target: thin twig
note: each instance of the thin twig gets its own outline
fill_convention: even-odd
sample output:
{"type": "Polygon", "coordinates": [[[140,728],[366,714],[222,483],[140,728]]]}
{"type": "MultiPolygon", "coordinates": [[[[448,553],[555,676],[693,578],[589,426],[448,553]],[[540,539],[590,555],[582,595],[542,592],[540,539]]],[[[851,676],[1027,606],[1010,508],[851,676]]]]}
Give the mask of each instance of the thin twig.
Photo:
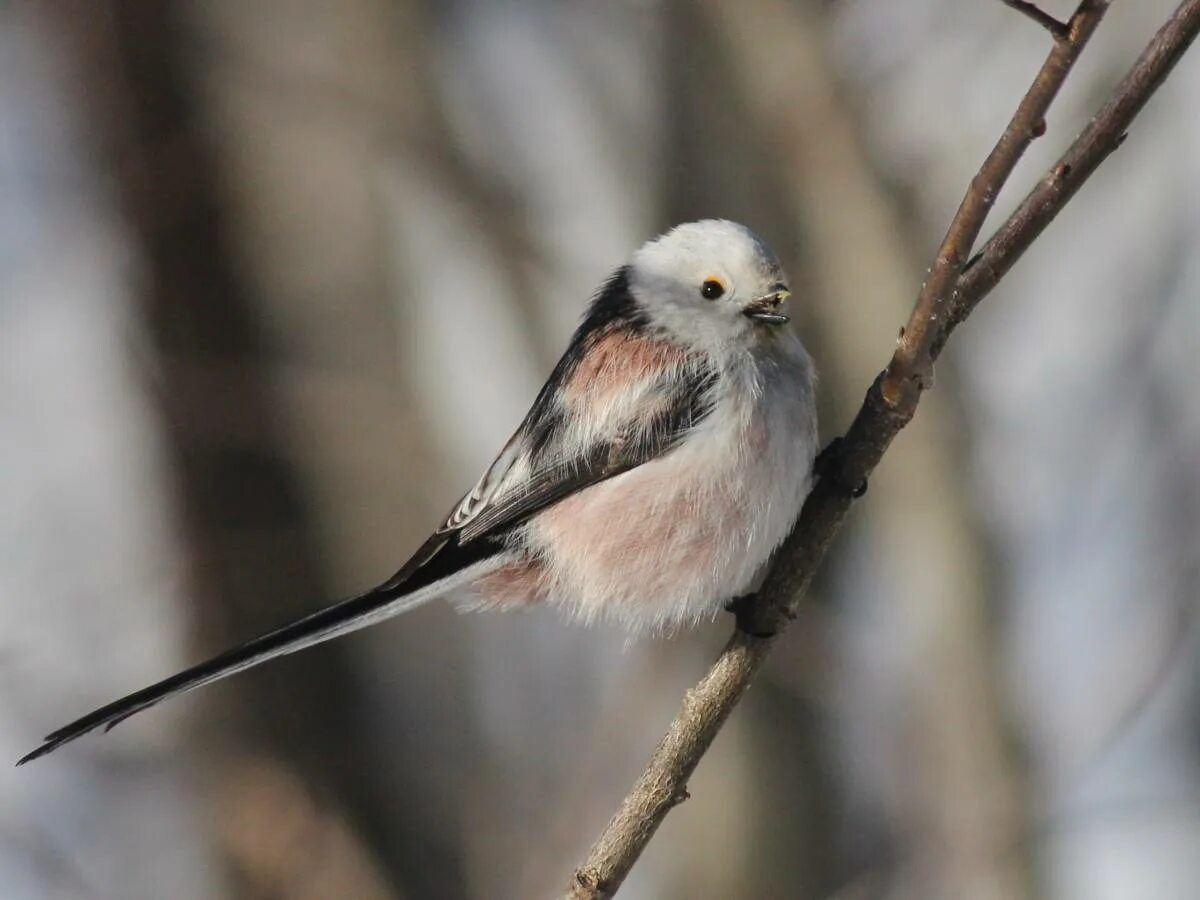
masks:
{"type": "Polygon", "coordinates": [[[887,447],[912,416],[936,355],[954,325],[964,320],[1097,167],[1191,43],[1200,27],[1200,0],[1185,0],[1136,62],[1091,125],[985,247],[977,262],[963,273],[963,264],[997,193],[1024,148],[1039,132],[1044,113],[1078,54],[1106,10],[1107,2],[1083,2],[1072,17],[1067,37],[1057,43],[997,145],[972,183],[941,248],[928,282],[918,298],[901,343],[888,369],[872,384],[835,461],[808,497],[796,526],[775,557],[755,610],[765,631],[777,628],[775,637],[757,638],[737,630],[707,674],[688,694],[649,763],[573,877],[566,896],[575,900],[607,898],[615,893],[670,809],[679,803],[691,774],[766,658],[778,634],[793,616],[815,570],[839,531],[852,499],[843,486],[862,483],[877,465],[887,447]]]}
{"type": "Polygon", "coordinates": [[[1028,17],[1043,27],[1057,40],[1065,38],[1070,30],[1068,24],[1060,21],[1042,10],[1034,3],[1023,0],[1001,0],[1001,2],[1028,17]]]}
{"type": "Polygon", "coordinates": [[[963,274],[940,331],[931,349],[935,359],[953,330],[1009,270],[1092,173],[1124,141],[1130,124],[1197,36],[1200,26],[1200,0],[1184,0],[1147,46],[1139,58],[1105,103],[1069,148],[975,256],[963,274]]]}
{"type": "Polygon", "coordinates": [[[1108,0],[1082,0],[1070,20],[1066,37],[1056,42],[999,139],[970,184],[937,253],[881,386],[885,402],[896,410],[913,410],[920,391],[931,385],[933,360],[930,349],[940,329],[939,320],[988,214],[1005,182],[1030,143],[1045,132],[1045,114],[1079,55],[1110,5],[1108,0]]]}

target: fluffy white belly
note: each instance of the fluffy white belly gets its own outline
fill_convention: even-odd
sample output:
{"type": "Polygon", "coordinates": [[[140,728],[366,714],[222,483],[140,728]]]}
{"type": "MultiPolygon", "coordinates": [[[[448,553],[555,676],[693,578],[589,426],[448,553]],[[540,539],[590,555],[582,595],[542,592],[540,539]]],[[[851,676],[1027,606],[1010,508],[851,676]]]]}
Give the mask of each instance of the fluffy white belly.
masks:
{"type": "Polygon", "coordinates": [[[676,449],[662,457],[563,500],[533,518],[521,534],[519,559],[479,583],[486,605],[509,606],[534,601],[555,605],[583,621],[611,620],[636,630],[667,631],[717,614],[728,599],[748,591],[763,564],[788,531],[807,492],[816,437],[810,400],[793,394],[773,405],[718,410],[676,449]]]}

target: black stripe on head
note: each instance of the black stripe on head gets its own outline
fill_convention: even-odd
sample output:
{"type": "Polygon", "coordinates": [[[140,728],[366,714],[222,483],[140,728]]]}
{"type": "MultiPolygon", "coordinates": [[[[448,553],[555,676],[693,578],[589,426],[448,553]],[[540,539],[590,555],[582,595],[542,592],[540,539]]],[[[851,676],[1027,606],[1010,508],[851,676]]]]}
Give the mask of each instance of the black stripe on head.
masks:
{"type": "Polygon", "coordinates": [[[589,335],[615,327],[625,327],[636,333],[644,331],[649,323],[645,312],[636,302],[630,289],[631,271],[629,266],[623,266],[615,271],[601,286],[591,300],[583,321],[572,339],[572,350],[577,345],[582,345],[589,335]]]}

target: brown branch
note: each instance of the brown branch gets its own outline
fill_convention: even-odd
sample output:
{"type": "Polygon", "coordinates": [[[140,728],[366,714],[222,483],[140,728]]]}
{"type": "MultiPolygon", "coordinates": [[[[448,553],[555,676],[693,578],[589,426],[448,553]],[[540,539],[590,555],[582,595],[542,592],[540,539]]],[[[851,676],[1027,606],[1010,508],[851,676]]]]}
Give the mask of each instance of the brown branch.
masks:
{"type": "Polygon", "coordinates": [[[1128,126],[1191,43],[1200,27],[1200,0],[1185,0],[1143,53],[1081,137],[987,244],[975,263],[963,272],[963,265],[995,197],[1025,147],[1041,132],[1044,113],[1109,3],[1084,1],[1070,20],[1067,35],[1057,42],[996,146],[973,181],[944,240],[891,363],[871,387],[834,460],[808,498],[794,530],[777,553],[755,608],[755,631],[776,632],[773,638],[757,638],[737,630],[707,674],[688,694],[649,763],[573,877],[565,896],[578,900],[612,897],[669,811],[686,797],[686,785],[699,761],[764,662],[777,636],[797,609],[812,576],[839,531],[853,497],[843,486],[864,483],[897,433],[911,420],[935,358],[953,327],[966,318],[1119,141],[1128,126]]]}
{"type": "Polygon", "coordinates": [[[1065,38],[1069,32],[1069,25],[1060,21],[1042,10],[1034,3],[1023,0],[1001,0],[1001,2],[1028,17],[1046,29],[1057,40],[1065,38]]]}

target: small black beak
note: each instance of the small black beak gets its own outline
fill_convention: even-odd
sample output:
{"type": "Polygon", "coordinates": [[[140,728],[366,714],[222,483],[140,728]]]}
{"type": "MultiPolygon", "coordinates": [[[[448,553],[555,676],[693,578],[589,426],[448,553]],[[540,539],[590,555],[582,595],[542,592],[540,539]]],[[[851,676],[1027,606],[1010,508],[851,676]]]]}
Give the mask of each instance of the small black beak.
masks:
{"type": "Polygon", "coordinates": [[[790,294],[788,290],[781,288],[753,301],[744,309],[743,314],[753,321],[775,326],[789,323],[789,317],[777,311],[790,294]]]}

